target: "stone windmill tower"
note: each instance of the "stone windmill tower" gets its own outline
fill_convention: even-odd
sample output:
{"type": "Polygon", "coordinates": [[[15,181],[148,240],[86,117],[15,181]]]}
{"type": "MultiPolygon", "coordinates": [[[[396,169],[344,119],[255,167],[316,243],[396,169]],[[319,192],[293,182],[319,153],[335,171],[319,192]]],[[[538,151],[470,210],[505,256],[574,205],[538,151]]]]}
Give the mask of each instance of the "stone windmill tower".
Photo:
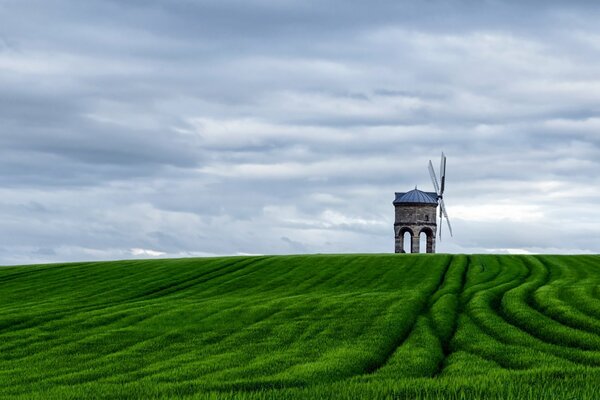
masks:
{"type": "Polygon", "coordinates": [[[395,239],[395,253],[420,253],[420,234],[426,234],[426,253],[435,253],[437,226],[436,219],[436,212],[439,204],[440,211],[439,237],[441,241],[442,220],[443,216],[447,222],[449,231],[452,236],[452,230],[443,200],[443,195],[445,184],[446,156],[442,153],[440,168],[441,187],[438,183],[432,163],[429,160],[429,170],[435,192],[424,192],[416,188],[408,192],[396,192],[393,204],[395,208],[395,221],[394,225],[395,239]],[[410,236],[410,249],[404,249],[404,237],[407,232],[410,236]]]}

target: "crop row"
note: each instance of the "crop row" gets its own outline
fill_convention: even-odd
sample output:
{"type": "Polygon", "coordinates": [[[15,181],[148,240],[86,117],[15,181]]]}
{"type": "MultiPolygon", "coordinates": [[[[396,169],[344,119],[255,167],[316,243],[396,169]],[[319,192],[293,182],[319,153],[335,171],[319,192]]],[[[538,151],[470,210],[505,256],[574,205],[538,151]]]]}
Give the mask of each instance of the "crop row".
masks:
{"type": "Polygon", "coordinates": [[[244,257],[92,263],[2,268],[0,276],[0,396],[79,398],[91,393],[109,397],[170,397],[176,395],[237,396],[241,398],[298,397],[345,392],[345,386],[366,396],[423,398],[472,396],[505,398],[526,396],[527,388],[545,394],[542,384],[554,387],[553,393],[566,393],[577,380],[581,399],[594,389],[575,376],[597,379],[600,374],[600,260],[597,256],[369,255],[320,255],[316,256],[244,257]]]}

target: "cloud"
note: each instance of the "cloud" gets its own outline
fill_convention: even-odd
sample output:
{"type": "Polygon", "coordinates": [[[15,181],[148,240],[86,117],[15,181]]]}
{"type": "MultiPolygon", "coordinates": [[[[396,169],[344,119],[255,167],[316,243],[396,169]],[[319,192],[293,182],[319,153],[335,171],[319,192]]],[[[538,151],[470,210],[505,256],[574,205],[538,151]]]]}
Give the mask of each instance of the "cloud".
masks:
{"type": "Polygon", "coordinates": [[[147,249],[133,248],[129,250],[133,256],[144,256],[157,257],[166,255],[167,253],[159,251],[147,249]]]}
{"type": "Polygon", "coordinates": [[[448,153],[448,185],[445,199],[456,237],[445,235],[437,250],[453,252],[599,252],[600,160],[600,79],[598,47],[600,7],[594,2],[461,2],[335,1],[327,5],[296,1],[90,1],[79,3],[35,0],[27,3],[12,1],[0,5],[0,235],[0,264],[164,256],[338,252],[390,252],[393,248],[393,193],[415,187],[430,190],[427,161],[448,153]]]}

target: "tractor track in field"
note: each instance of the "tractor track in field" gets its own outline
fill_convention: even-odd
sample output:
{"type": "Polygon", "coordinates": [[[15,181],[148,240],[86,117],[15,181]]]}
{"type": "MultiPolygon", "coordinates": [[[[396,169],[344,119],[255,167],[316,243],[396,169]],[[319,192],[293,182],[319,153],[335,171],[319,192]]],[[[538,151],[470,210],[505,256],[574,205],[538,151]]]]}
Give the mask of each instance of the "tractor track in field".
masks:
{"type": "MultiPolygon", "coordinates": [[[[600,320],[600,299],[593,293],[598,290],[598,286],[594,281],[587,268],[584,271],[576,270],[576,275],[568,285],[564,285],[557,288],[557,293],[556,297],[584,315],[594,320],[600,320]]],[[[585,263],[589,267],[596,267],[587,263],[585,263]]]]}
{"type": "MultiPolygon", "coordinates": [[[[555,302],[559,302],[562,307],[570,311],[565,318],[564,310],[560,311],[551,306],[545,306],[543,299],[536,298],[535,293],[537,290],[532,293],[528,303],[530,307],[546,317],[567,328],[587,334],[600,335],[600,322],[595,318],[585,314],[571,303],[560,296],[558,293],[554,296],[555,302]],[[578,320],[573,322],[572,317],[578,320]]],[[[538,260],[550,270],[558,270],[562,279],[559,279],[553,275],[551,280],[547,284],[541,287],[547,286],[558,292],[557,286],[552,286],[551,282],[560,282],[561,280],[569,285],[575,284],[575,282],[582,280],[582,277],[562,277],[565,273],[565,267],[561,265],[550,264],[547,259],[542,258],[538,260]]],[[[561,285],[559,288],[565,286],[561,285]]]]}
{"type": "MultiPolygon", "coordinates": [[[[571,305],[572,307],[588,317],[596,320],[600,320],[600,300],[597,300],[590,295],[593,290],[592,283],[589,284],[590,288],[582,294],[577,292],[569,293],[571,302],[568,302],[566,297],[567,295],[560,292],[557,296],[560,300],[564,301],[571,305]],[[591,299],[596,304],[595,306],[589,303],[591,299]]],[[[592,280],[590,279],[582,282],[592,282],[592,280]]]]}
{"type": "MultiPolygon", "coordinates": [[[[387,365],[394,354],[402,345],[415,329],[415,326],[419,317],[426,315],[429,305],[427,301],[423,300],[421,305],[418,311],[415,315],[410,324],[410,329],[405,329],[402,334],[396,337],[389,349],[385,354],[381,362],[366,368],[363,374],[374,374],[387,365]]],[[[427,298],[431,298],[434,294],[440,290],[446,280],[449,269],[453,258],[449,257],[445,265],[437,285],[427,296],[427,298]]]]}
{"type": "MultiPolygon", "coordinates": [[[[582,365],[595,366],[599,365],[599,360],[590,359],[587,354],[579,355],[577,353],[586,351],[575,347],[569,347],[559,344],[550,342],[522,327],[522,324],[515,322],[513,317],[507,313],[503,306],[502,301],[507,293],[524,285],[531,284],[531,279],[533,272],[532,266],[523,262],[523,265],[528,271],[527,275],[521,279],[516,278],[507,283],[510,284],[508,288],[494,295],[488,303],[491,312],[505,324],[516,331],[517,337],[509,333],[509,337],[502,335],[495,329],[491,329],[482,321],[467,307],[467,315],[476,326],[483,332],[491,338],[505,345],[527,348],[533,348],[537,351],[568,361],[582,365]]],[[[527,298],[538,288],[546,284],[549,278],[547,272],[542,281],[529,291],[525,298],[527,298]]],[[[509,369],[521,369],[505,363],[498,359],[492,359],[496,362],[509,369]]],[[[487,290],[493,290],[493,287],[487,290]]]]}
{"type": "Polygon", "coordinates": [[[447,360],[453,352],[451,345],[451,343],[456,334],[458,327],[458,317],[463,313],[464,305],[461,298],[465,287],[468,271],[472,264],[472,259],[469,255],[466,259],[466,263],[461,274],[460,285],[457,291],[452,295],[456,296],[457,302],[456,309],[455,309],[452,328],[448,337],[444,338],[438,336],[441,342],[443,354],[443,358],[438,365],[437,370],[433,373],[432,377],[436,377],[442,374],[447,362],[447,360]]]}
{"type": "Polygon", "coordinates": [[[125,397],[209,393],[225,397],[234,392],[257,399],[267,393],[277,395],[276,390],[299,389],[296,394],[325,394],[318,389],[333,385],[325,398],[333,398],[343,388],[368,387],[359,397],[368,398],[372,387],[380,394],[416,398],[415,385],[428,385],[446,396],[446,387],[495,384],[520,379],[527,385],[542,376],[560,387],[576,377],[573,388],[585,381],[596,382],[600,372],[600,257],[514,256],[481,255],[349,256],[339,257],[296,257],[277,261],[275,255],[201,261],[155,261],[142,269],[122,261],[108,269],[88,263],[18,269],[0,276],[0,297],[6,292],[4,309],[0,306],[0,381],[0,394],[24,397],[34,388],[36,396],[59,387],[79,389],[78,395],[88,388],[125,397]]]}
{"type": "MultiPolygon", "coordinates": [[[[500,335],[496,330],[489,327],[471,309],[472,303],[475,299],[477,295],[482,296],[488,292],[491,292],[489,298],[485,299],[485,303],[490,314],[500,319],[501,323],[505,324],[517,330],[523,334],[529,336],[526,332],[521,331],[518,327],[513,325],[506,319],[502,316],[500,311],[502,298],[509,291],[519,286],[528,280],[532,272],[526,265],[522,266],[526,268],[526,273],[523,277],[518,275],[498,285],[487,287],[479,291],[474,292],[465,303],[464,313],[472,321],[475,326],[485,334],[494,340],[505,345],[512,346],[528,346],[520,340],[518,343],[511,339],[507,339],[504,335],[500,335]],[[502,290],[498,289],[502,286],[502,290]]],[[[493,359],[491,360],[503,366],[504,368],[513,369],[512,366],[505,365],[500,359],[493,359]]],[[[488,359],[483,355],[479,355],[483,358],[488,359]]]]}
{"type": "Polygon", "coordinates": [[[454,268],[462,268],[458,263],[462,262],[457,256],[449,257],[437,286],[428,296],[428,301],[424,302],[413,320],[409,329],[397,339],[392,349],[386,355],[385,360],[374,368],[370,369],[367,373],[371,375],[387,365],[392,357],[403,345],[406,341],[414,332],[419,318],[425,318],[430,328],[436,335],[442,350],[442,356],[434,370],[431,371],[430,377],[436,377],[441,374],[446,364],[446,360],[453,352],[450,344],[455,335],[458,326],[457,321],[458,317],[463,311],[464,306],[461,300],[461,296],[464,290],[467,274],[472,262],[471,257],[467,257],[460,273],[459,285],[452,290],[445,291],[445,286],[449,284],[449,275],[454,268]],[[432,309],[438,301],[442,300],[446,296],[454,296],[457,302],[453,318],[453,323],[449,333],[446,337],[441,336],[436,328],[432,313],[432,309]],[[435,295],[439,293],[443,293],[438,297],[435,295]]]}
{"type": "Polygon", "coordinates": [[[595,338],[588,332],[568,326],[552,318],[535,307],[534,295],[537,290],[549,284],[552,280],[552,275],[548,265],[537,257],[533,259],[525,258],[525,262],[532,271],[536,269],[541,275],[520,285],[512,290],[513,297],[517,297],[516,292],[522,292],[515,302],[503,301],[508,299],[503,297],[499,311],[503,318],[522,331],[535,338],[545,343],[551,344],[576,351],[597,351],[600,347],[600,341],[596,340],[596,345],[590,344],[589,339],[593,342],[595,338]],[[552,333],[540,329],[538,321],[545,321],[546,325],[554,325],[557,330],[552,333]],[[518,315],[527,312],[531,318],[526,319],[518,315]],[[523,310],[516,309],[518,305],[522,306],[523,310]],[[583,338],[588,337],[588,342],[583,338]]]}

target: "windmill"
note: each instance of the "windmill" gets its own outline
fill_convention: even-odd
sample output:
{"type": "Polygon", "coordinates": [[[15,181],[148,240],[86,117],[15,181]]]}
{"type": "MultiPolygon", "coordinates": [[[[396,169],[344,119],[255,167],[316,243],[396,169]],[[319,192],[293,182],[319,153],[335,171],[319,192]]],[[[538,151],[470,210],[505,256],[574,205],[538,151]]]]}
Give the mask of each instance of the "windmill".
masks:
{"type": "Polygon", "coordinates": [[[449,231],[452,237],[452,228],[447,213],[443,198],[445,188],[446,168],[446,157],[442,152],[440,167],[441,186],[438,180],[431,161],[429,161],[429,170],[435,192],[427,192],[416,189],[405,192],[395,192],[395,198],[393,202],[395,213],[394,231],[395,245],[395,253],[420,253],[420,242],[422,235],[426,235],[425,252],[435,254],[436,240],[437,235],[441,240],[443,219],[446,219],[449,231]],[[438,235],[437,212],[438,206],[440,222],[438,235]],[[404,244],[407,235],[410,243],[404,244]]]}
{"type": "Polygon", "coordinates": [[[437,201],[440,208],[439,216],[440,220],[439,227],[439,234],[438,236],[441,241],[442,237],[442,226],[443,218],[445,218],[447,222],[449,232],[452,237],[452,229],[443,199],[443,195],[445,187],[446,163],[446,157],[442,151],[441,157],[440,168],[440,174],[441,184],[438,183],[437,177],[431,160],[429,160],[429,171],[434,188],[437,194],[437,201]]]}

